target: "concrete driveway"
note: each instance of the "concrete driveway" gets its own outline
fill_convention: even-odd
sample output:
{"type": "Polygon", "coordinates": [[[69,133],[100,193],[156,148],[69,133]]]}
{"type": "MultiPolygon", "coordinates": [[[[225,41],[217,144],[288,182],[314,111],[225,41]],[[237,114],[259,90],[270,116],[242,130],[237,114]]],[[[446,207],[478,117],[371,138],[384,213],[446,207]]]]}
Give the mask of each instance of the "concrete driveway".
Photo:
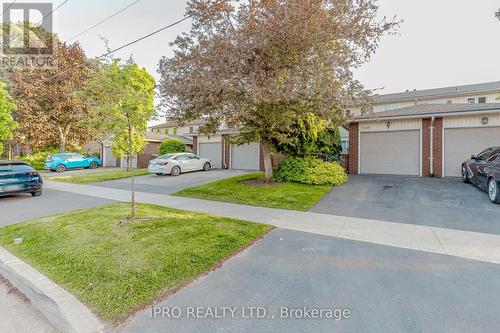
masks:
{"type": "Polygon", "coordinates": [[[311,209],[312,212],[370,219],[374,219],[411,224],[423,225],[493,234],[500,234],[500,205],[491,204],[486,194],[470,184],[465,184],[459,179],[445,179],[410,177],[363,175],[349,177],[351,181],[340,187],[336,188],[311,209]]]}
{"type": "MultiPolygon", "coordinates": [[[[182,174],[176,177],[173,177],[169,175],[159,176],[152,174],[144,176],[136,177],[136,190],[140,192],[160,194],[171,194],[186,188],[193,187],[208,183],[227,178],[239,176],[248,173],[247,171],[227,170],[213,170],[209,172],[194,172],[182,174]]],[[[121,179],[118,180],[102,182],[94,184],[95,186],[127,190],[130,189],[130,179],[121,179]]]]}
{"type": "Polygon", "coordinates": [[[0,197],[0,227],[5,225],[14,224],[19,222],[64,212],[107,204],[113,202],[112,200],[103,199],[94,197],[53,190],[49,189],[44,189],[44,194],[40,197],[32,198],[30,194],[23,194],[10,196],[0,197]]]}
{"type": "Polygon", "coordinates": [[[500,306],[500,265],[488,264],[446,256],[309,234],[281,229],[277,229],[248,249],[225,263],[221,267],[189,285],[166,300],[154,305],[168,309],[179,307],[182,312],[180,318],[174,319],[161,316],[153,317],[149,308],[140,313],[117,331],[130,332],[303,332],[493,332],[498,330],[498,310],[500,306]],[[304,307],[321,309],[328,308],[350,310],[350,319],[303,319],[280,318],[280,307],[300,309],[304,307]],[[219,320],[205,315],[207,307],[237,307],[234,318],[228,314],[219,320]],[[263,307],[267,312],[264,318],[243,319],[241,310],[245,307],[263,307]],[[187,318],[188,307],[204,307],[199,316],[187,318]]]}

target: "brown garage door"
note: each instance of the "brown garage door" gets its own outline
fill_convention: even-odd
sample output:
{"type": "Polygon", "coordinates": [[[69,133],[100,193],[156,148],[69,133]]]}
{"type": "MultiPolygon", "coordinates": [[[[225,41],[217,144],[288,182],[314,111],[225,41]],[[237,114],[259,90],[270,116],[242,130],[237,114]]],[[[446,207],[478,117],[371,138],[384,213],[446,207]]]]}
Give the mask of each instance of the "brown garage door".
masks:
{"type": "Polygon", "coordinates": [[[411,130],[409,131],[397,131],[379,132],[361,133],[360,142],[360,173],[367,174],[385,174],[408,175],[420,175],[420,130],[411,130]]]}
{"type": "Polygon", "coordinates": [[[487,148],[492,147],[500,146],[500,127],[482,127],[480,128],[455,128],[445,129],[444,144],[444,175],[447,177],[459,177],[461,174],[461,166],[464,161],[470,158],[471,155],[475,155],[487,148]]]}

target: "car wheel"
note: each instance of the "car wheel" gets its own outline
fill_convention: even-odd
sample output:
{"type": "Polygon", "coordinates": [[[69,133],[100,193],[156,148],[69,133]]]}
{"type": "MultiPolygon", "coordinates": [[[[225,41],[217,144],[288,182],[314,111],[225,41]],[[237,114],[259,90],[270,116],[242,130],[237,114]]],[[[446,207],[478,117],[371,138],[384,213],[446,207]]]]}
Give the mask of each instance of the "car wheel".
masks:
{"type": "Polygon", "coordinates": [[[203,170],[206,171],[210,171],[211,169],[211,167],[210,162],[209,164],[208,162],[204,164],[203,170]]]}
{"type": "Polygon", "coordinates": [[[462,179],[464,183],[468,183],[470,182],[466,166],[464,164],[462,167],[462,179]]]}
{"type": "Polygon", "coordinates": [[[499,204],[500,204],[500,187],[497,181],[493,179],[490,179],[488,183],[488,192],[490,200],[494,203],[499,204]]]}
{"type": "Polygon", "coordinates": [[[176,166],[171,169],[171,174],[172,176],[176,176],[180,175],[181,171],[180,167],[176,166]]]}
{"type": "Polygon", "coordinates": [[[92,162],[89,167],[91,169],[97,169],[99,166],[100,165],[96,162],[92,162]]]}
{"type": "Polygon", "coordinates": [[[60,173],[64,173],[62,172],[66,171],[66,167],[63,165],[58,165],[56,168],[56,172],[60,173]]]}
{"type": "Polygon", "coordinates": [[[43,194],[43,190],[41,189],[39,189],[39,190],[35,192],[31,192],[32,197],[39,197],[43,194]]]}

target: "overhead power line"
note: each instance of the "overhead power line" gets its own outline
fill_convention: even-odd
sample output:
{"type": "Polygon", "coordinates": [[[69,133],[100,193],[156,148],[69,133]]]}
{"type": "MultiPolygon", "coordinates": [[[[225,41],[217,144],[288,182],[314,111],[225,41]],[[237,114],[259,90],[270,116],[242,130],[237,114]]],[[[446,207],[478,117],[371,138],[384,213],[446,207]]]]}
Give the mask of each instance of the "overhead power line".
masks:
{"type": "Polygon", "coordinates": [[[69,0],[66,0],[54,9],[48,14],[44,16],[40,22],[37,24],[41,24],[45,19],[46,18],[50,16],[52,16],[53,13],[65,5],[69,0]]]}
{"type": "Polygon", "coordinates": [[[11,3],[10,3],[8,7],[1,13],[0,17],[4,17],[3,16],[12,6],[13,5],[18,1],[16,0],[15,0],[11,3]]]}
{"type": "MultiPolygon", "coordinates": [[[[193,15],[187,15],[189,16],[185,16],[177,21],[163,27],[159,29],[141,37],[124,45],[109,51],[106,53],[102,55],[97,58],[98,59],[105,57],[109,55],[125,48],[141,41],[159,33],[170,28],[179,24],[193,17],[193,15]]],[[[221,0],[221,1],[214,4],[213,5],[208,7],[207,9],[210,9],[218,5],[231,1],[232,0],[221,0]]]]}
{"type": "Polygon", "coordinates": [[[118,11],[114,13],[106,18],[91,26],[76,35],[66,42],[70,42],[90,31],[97,27],[98,26],[106,22],[112,18],[120,14],[136,4],[142,0],[136,0],[136,1],[130,4],[118,11]]]}

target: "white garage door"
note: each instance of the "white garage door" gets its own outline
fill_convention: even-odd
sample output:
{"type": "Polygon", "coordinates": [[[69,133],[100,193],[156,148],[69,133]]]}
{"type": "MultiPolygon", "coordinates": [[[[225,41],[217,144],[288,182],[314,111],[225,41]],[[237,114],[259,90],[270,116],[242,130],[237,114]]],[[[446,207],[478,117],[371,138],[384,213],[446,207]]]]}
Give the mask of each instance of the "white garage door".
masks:
{"type": "Polygon", "coordinates": [[[231,155],[231,165],[232,169],[241,170],[259,170],[259,159],[260,143],[252,143],[239,146],[232,146],[231,155]]]}
{"type": "Polygon", "coordinates": [[[200,143],[199,146],[198,156],[211,159],[214,164],[213,167],[217,169],[221,169],[222,151],[222,144],[220,143],[200,143]]]}
{"type": "Polygon", "coordinates": [[[104,147],[104,159],[103,163],[105,167],[116,167],[116,158],[113,153],[112,151],[112,147],[104,147]]]}
{"type": "Polygon", "coordinates": [[[455,128],[445,129],[444,146],[444,172],[446,177],[459,177],[461,174],[461,168],[462,162],[470,158],[471,155],[476,155],[487,148],[500,146],[500,127],[485,127],[481,128],[455,128]]]}
{"type": "Polygon", "coordinates": [[[413,130],[411,131],[401,131],[361,133],[360,148],[360,173],[367,174],[385,174],[408,175],[420,175],[420,130],[413,130]]]}

